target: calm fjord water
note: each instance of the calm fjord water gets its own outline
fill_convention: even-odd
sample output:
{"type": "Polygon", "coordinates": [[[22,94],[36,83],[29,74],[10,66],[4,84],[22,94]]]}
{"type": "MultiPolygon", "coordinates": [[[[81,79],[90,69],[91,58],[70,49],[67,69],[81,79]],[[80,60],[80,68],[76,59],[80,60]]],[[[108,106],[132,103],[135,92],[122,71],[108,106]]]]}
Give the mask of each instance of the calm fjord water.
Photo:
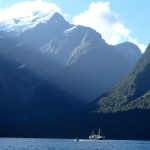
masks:
{"type": "Polygon", "coordinates": [[[19,138],[0,138],[0,150],[149,150],[150,148],[150,141],[143,141],[117,140],[105,140],[99,141],[85,140],[75,141],[72,139],[37,139],[19,138]]]}

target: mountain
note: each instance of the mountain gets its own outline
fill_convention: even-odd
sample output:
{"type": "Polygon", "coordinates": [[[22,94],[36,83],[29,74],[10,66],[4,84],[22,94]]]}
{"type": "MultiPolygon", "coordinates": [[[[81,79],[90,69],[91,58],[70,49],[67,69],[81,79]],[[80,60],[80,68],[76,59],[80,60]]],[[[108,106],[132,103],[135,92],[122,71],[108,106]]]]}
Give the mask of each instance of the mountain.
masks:
{"type": "MultiPolygon", "coordinates": [[[[72,25],[67,22],[59,13],[54,13],[46,23],[41,23],[43,22],[38,23],[35,27],[25,31],[18,35],[18,38],[22,40],[21,41],[29,46],[34,48],[38,50],[39,51],[45,52],[48,49],[44,48],[46,49],[42,48],[49,43],[48,42],[55,40],[56,37],[57,39],[57,36],[61,36],[62,33],[66,30],[72,27],[72,25]]],[[[59,42],[58,40],[57,42],[59,42]]]]}
{"type": "Polygon", "coordinates": [[[132,66],[136,65],[135,64],[141,56],[141,52],[138,47],[138,46],[130,42],[125,42],[123,43],[122,43],[115,45],[115,47],[118,51],[119,52],[129,61],[132,66]]]}
{"type": "Polygon", "coordinates": [[[149,44],[145,52],[133,68],[128,75],[115,86],[111,89],[100,96],[92,102],[88,104],[77,112],[73,114],[68,117],[68,122],[72,117],[72,124],[69,125],[73,127],[79,135],[78,130],[83,130],[83,133],[80,134],[81,137],[88,134],[88,131],[92,128],[94,129],[99,127],[100,125],[103,130],[107,138],[124,139],[150,139],[150,131],[149,129],[150,121],[149,117],[150,113],[150,100],[149,102],[150,96],[150,69],[149,71],[150,63],[150,46],[149,44]],[[86,130],[83,129],[83,126],[87,126],[86,130]],[[75,127],[78,126],[78,129],[75,127]]]}
{"type": "Polygon", "coordinates": [[[114,87],[110,90],[102,95],[94,102],[96,105],[96,110],[99,112],[112,112],[125,111],[133,109],[149,109],[149,104],[148,100],[150,88],[149,84],[150,82],[149,75],[150,71],[149,73],[150,60],[149,62],[150,54],[150,45],[149,45],[146,50],[146,51],[133,68],[132,70],[127,77],[114,87]]]}
{"type": "Polygon", "coordinates": [[[47,23],[48,20],[49,22],[49,20],[56,12],[52,10],[48,10],[40,11],[41,10],[37,11],[39,10],[32,12],[33,13],[27,16],[19,17],[1,21],[0,24],[0,31],[3,31],[10,32],[14,35],[17,35],[23,33],[23,32],[33,28],[39,24],[40,23],[47,23]]]}
{"type": "Polygon", "coordinates": [[[45,82],[42,84],[36,89],[34,97],[25,103],[24,108],[24,113],[26,117],[29,121],[33,122],[31,121],[47,121],[54,120],[60,117],[62,117],[66,115],[70,112],[72,112],[79,108],[79,107],[84,105],[84,103],[78,98],[72,95],[60,87],[57,87],[57,86],[53,84],[48,82],[45,82]]]}
{"type": "Polygon", "coordinates": [[[57,58],[67,66],[54,75],[50,80],[54,84],[63,89],[76,96],[83,101],[87,103],[91,101],[112,87],[126,75],[132,67],[135,62],[140,58],[141,54],[139,48],[134,48],[135,52],[139,53],[138,57],[134,58],[133,62],[128,61],[128,56],[124,57],[117,49],[109,45],[102,39],[101,35],[92,29],[87,27],[79,26],[74,26],[65,32],[65,37],[63,34],[60,40],[58,36],[54,41],[50,41],[46,46],[50,49],[46,49],[52,53],[57,53],[57,58]],[[53,48],[53,43],[58,43],[53,48]],[[60,43],[57,41],[61,41],[60,43]],[[74,41],[73,43],[70,41],[74,41]]]}
{"type": "MultiPolygon", "coordinates": [[[[92,114],[90,118],[83,113],[81,114],[79,108],[90,102],[104,92],[111,88],[126,76],[141,55],[140,51],[134,44],[130,43],[126,44],[122,43],[121,46],[117,46],[108,45],[99,33],[92,29],[91,28],[78,25],[78,26],[69,23],[58,13],[47,13],[44,16],[38,12],[34,14],[34,18],[29,16],[26,18],[16,18],[16,20],[10,20],[9,24],[6,22],[0,23],[3,28],[0,29],[0,95],[0,103],[2,103],[0,111],[2,121],[0,125],[0,135],[4,136],[43,137],[70,137],[71,130],[74,128],[71,137],[75,136],[82,129],[86,126],[86,130],[81,131],[82,137],[86,132],[85,136],[94,125],[96,128],[101,119],[95,125],[91,123],[97,121],[97,118],[92,114]],[[133,52],[138,54],[137,57],[130,55],[129,48],[132,45],[133,52]],[[23,24],[26,19],[30,22],[23,24]],[[61,134],[62,135],[58,135],[58,129],[61,134]],[[89,119],[91,126],[88,124],[89,119]],[[77,112],[77,116],[73,114],[77,112]]],[[[94,102],[83,108],[88,115],[87,110],[95,111],[96,106],[94,102]]]]}
{"type": "MultiPolygon", "coordinates": [[[[69,114],[62,122],[65,122],[59,126],[58,124],[57,128],[60,129],[63,125],[63,130],[60,134],[67,138],[72,138],[76,137],[83,138],[88,138],[89,134],[92,129],[96,130],[100,126],[107,139],[127,139],[150,140],[150,129],[149,131],[150,119],[149,117],[150,113],[150,100],[149,102],[150,96],[150,68],[149,70],[150,64],[150,44],[145,52],[132,69],[128,75],[115,86],[111,89],[100,96],[90,103],[84,106],[73,113],[69,114]],[[68,133],[72,133],[71,135],[68,133]]],[[[56,136],[52,131],[49,135],[53,134],[56,136]]],[[[54,128],[55,131],[55,127],[54,128]]]]}
{"type": "Polygon", "coordinates": [[[11,71],[4,66],[2,70],[6,70],[6,74],[3,79],[1,79],[2,84],[7,88],[10,92],[19,96],[24,100],[29,100],[32,96],[35,90],[43,81],[51,76],[63,67],[65,66],[57,62],[52,58],[51,59],[49,55],[43,53],[40,49],[40,46],[46,44],[49,39],[54,38],[55,34],[59,34],[59,30],[62,26],[61,22],[60,23],[58,27],[56,27],[55,23],[56,19],[59,19],[59,21],[63,21],[67,24],[62,30],[64,30],[68,28],[68,24],[64,20],[60,15],[54,14],[48,23],[40,23],[33,28],[26,30],[18,35],[14,35],[14,31],[12,32],[1,31],[1,39],[0,41],[1,55],[6,57],[6,58],[9,62],[11,67],[11,71]],[[55,17],[55,19],[52,18],[55,17]],[[53,28],[55,27],[56,29],[53,28]]]}
{"type": "MultiPolygon", "coordinates": [[[[13,27],[12,30],[7,31],[7,27],[10,29],[10,24],[6,25],[0,32],[1,40],[0,42],[1,54],[5,56],[11,65],[11,72],[7,71],[7,75],[0,81],[11,93],[15,94],[20,97],[24,101],[28,101],[33,97],[36,90],[45,80],[49,80],[58,87],[60,87],[69,93],[73,95],[86,103],[93,100],[99,95],[113,86],[119,81],[128,73],[132,66],[126,57],[121,54],[113,47],[109,45],[102,39],[101,35],[94,30],[93,29],[81,26],[76,26],[68,23],[59,13],[55,13],[45,14],[47,20],[40,21],[39,15],[37,12],[34,16],[35,20],[32,25],[30,16],[28,19],[30,20],[28,24],[23,24],[23,20],[17,23],[13,20],[11,26],[13,27]]],[[[135,51],[140,51],[136,47],[135,51]]],[[[133,61],[133,62],[137,61],[138,57],[133,61]]]]}
{"type": "MultiPolygon", "coordinates": [[[[22,107],[23,104],[21,100],[20,101],[20,97],[18,97],[14,94],[13,93],[11,94],[9,90],[1,83],[0,84],[0,123],[4,122],[8,122],[6,123],[13,121],[13,122],[18,121],[19,121],[23,120],[21,107],[22,107]]],[[[9,75],[13,75],[14,71],[13,73],[12,70],[11,66],[9,62],[5,57],[0,55],[0,77],[1,81],[6,80],[4,79],[8,72],[11,74],[9,75]]]]}

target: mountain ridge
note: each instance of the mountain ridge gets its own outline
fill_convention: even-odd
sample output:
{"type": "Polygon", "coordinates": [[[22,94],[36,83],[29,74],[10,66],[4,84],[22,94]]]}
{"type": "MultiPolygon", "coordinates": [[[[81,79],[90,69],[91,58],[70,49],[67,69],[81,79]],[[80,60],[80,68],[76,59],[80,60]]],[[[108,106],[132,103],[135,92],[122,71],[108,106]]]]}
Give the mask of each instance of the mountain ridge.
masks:
{"type": "Polygon", "coordinates": [[[100,34],[91,28],[82,26],[77,26],[70,24],[58,13],[54,13],[49,20],[45,23],[41,23],[37,24],[34,28],[29,29],[23,32],[16,36],[12,33],[0,32],[2,36],[0,44],[1,48],[1,55],[4,55],[9,61],[12,65],[11,69],[15,72],[11,78],[9,71],[7,73],[6,79],[0,81],[7,86],[12,93],[19,94],[23,99],[28,100],[33,96],[36,90],[45,80],[49,80],[54,83],[69,92],[83,100],[88,102],[93,100],[100,94],[109,89],[127,74],[131,67],[130,62],[127,61],[125,57],[120,54],[115,48],[107,44],[100,34]],[[17,84],[18,83],[16,87],[13,87],[15,79],[17,84]],[[108,54],[111,53],[111,56],[108,54]],[[99,76],[102,78],[101,80],[99,76]]]}
{"type": "Polygon", "coordinates": [[[136,108],[145,109],[145,108],[149,109],[149,105],[148,103],[144,105],[142,101],[144,101],[144,97],[147,97],[149,94],[150,89],[149,84],[150,83],[149,76],[149,68],[150,64],[149,60],[150,54],[150,46],[149,44],[145,52],[133,68],[127,77],[114,87],[112,89],[105,93],[95,100],[97,109],[96,108],[97,112],[117,112],[122,110],[123,111],[132,109],[133,106],[134,110],[136,108]],[[138,106],[138,104],[137,103],[137,108],[134,101],[139,101],[137,100],[142,100],[138,103],[140,104],[140,102],[143,107],[138,106]],[[139,98],[141,97],[142,99],[139,98]]]}

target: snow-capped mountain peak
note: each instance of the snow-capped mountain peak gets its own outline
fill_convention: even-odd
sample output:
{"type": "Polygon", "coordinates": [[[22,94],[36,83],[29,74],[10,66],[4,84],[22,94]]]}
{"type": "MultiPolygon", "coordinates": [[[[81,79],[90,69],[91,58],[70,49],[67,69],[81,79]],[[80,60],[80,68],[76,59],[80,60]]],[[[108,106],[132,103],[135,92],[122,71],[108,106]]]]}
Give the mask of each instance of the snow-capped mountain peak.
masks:
{"type": "Polygon", "coordinates": [[[26,30],[34,27],[38,24],[41,23],[45,23],[52,17],[55,12],[57,12],[61,13],[60,9],[56,6],[54,4],[40,1],[35,1],[33,2],[22,2],[15,5],[0,12],[0,31],[5,31],[9,32],[14,31],[18,33],[22,32],[26,30]],[[17,10],[19,11],[16,11],[17,10]]]}
{"type": "Polygon", "coordinates": [[[9,32],[13,31],[18,32],[20,32],[34,27],[41,22],[41,23],[45,23],[46,22],[52,17],[55,12],[53,11],[50,12],[40,13],[35,14],[37,15],[30,16],[19,18],[12,19],[0,22],[0,30],[3,30],[9,32]]]}

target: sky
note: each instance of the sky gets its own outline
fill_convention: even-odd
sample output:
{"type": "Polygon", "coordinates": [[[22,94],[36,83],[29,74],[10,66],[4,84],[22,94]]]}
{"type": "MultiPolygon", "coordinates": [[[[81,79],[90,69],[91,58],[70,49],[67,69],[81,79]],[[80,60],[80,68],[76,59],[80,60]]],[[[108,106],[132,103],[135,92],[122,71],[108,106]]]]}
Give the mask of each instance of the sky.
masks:
{"type": "Polygon", "coordinates": [[[150,29],[149,31],[150,20],[147,16],[149,15],[149,11],[150,1],[148,0],[90,0],[51,0],[0,0],[0,22],[2,21],[16,16],[16,14],[22,16],[29,15],[29,11],[36,11],[39,9],[44,10],[47,6],[49,9],[53,9],[58,12],[62,14],[66,20],[73,24],[87,26],[92,28],[99,32],[108,44],[113,44],[113,45],[128,41],[136,44],[140,48],[143,53],[150,41],[149,42],[150,29]]]}

